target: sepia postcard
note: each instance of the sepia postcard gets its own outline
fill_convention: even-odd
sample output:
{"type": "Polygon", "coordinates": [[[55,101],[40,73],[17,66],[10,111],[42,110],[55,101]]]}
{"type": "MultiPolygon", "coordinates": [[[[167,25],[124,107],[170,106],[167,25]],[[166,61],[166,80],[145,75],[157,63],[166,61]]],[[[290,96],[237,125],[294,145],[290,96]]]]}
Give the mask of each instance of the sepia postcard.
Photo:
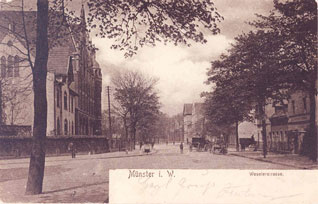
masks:
{"type": "Polygon", "coordinates": [[[304,204],[318,203],[318,141],[317,2],[313,0],[0,0],[0,203],[96,203],[129,204],[304,204]]]}

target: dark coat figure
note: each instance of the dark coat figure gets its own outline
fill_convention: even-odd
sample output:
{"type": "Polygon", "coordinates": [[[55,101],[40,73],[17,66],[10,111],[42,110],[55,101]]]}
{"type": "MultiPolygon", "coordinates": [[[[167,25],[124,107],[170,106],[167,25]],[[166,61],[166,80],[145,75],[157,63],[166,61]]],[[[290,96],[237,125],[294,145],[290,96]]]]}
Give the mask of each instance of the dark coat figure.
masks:
{"type": "Polygon", "coordinates": [[[183,143],[181,143],[180,146],[180,151],[182,155],[183,152],[183,143]]]}
{"type": "Polygon", "coordinates": [[[75,158],[76,154],[76,150],[74,145],[71,141],[68,146],[68,150],[71,151],[72,158],[75,158]]]}
{"type": "Polygon", "coordinates": [[[251,137],[251,140],[252,144],[255,144],[256,142],[253,134],[251,137]]]}
{"type": "Polygon", "coordinates": [[[153,150],[155,142],[154,141],[151,143],[152,148],[153,150]]]}
{"type": "Polygon", "coordinates": [[[139,143],[140,147],[140,151],[141,150],[143,143],[141,142],[139,143]]]}

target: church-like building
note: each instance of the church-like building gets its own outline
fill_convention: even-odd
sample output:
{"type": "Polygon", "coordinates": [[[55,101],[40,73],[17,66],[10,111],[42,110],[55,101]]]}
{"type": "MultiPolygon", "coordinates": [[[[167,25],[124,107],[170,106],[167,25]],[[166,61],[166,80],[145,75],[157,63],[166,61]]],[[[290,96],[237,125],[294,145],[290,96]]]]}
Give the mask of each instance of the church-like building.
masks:
{"type": "MultiPolygon", "coordinates": [[[[81,22],[77,25],[70,26],[68,34],[62,42],[50,47],[47,68],[47,100],[48,104],[47,131],[47,136],[72,135],[101,135],[101,106],[102,76],[100,67],[96,60],[95,54],[95,50],[90,49],[88,35],[86,29],[80,29],[80,32],[71,32],[74,27],[86,27],[85,16],[85,11],[82,6],[81,15],[81,22]]],[[[27,11],[11,10],[7,8],[0,10],[0,119],[1,127],[31,127],[28,129],[32,131],[34,112],[33,102],[34,98],[32,72],[32,66],[30,62],[34,63],[35,55],[35,45],[34,43],[36,26],[34,24],[36,17],[36,11],[27,11]]]]}

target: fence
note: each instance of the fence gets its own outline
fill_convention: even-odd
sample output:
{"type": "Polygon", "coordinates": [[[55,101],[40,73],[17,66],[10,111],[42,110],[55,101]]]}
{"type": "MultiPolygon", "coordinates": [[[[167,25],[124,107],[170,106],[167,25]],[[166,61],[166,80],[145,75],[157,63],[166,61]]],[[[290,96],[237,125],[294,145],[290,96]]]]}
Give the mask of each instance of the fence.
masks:
{"type": "MultiPolygon", "coordinates": [[[[68,148],[68,144],[72,142],[77,152],[90,153],[94,154],[97,153],[102,153],[109,152],[108,140],[102,136],[57,136],[53,137],[47,137],[46,142],[46,155],[57,155],[64,154],[69,152],[68,148]]],[[[32,143],[33,137],[6,136],[2,136],[0,139],[0,156],[14,156],[18,157],[22,156],[29,156],[31,152],[32,143]]]]}

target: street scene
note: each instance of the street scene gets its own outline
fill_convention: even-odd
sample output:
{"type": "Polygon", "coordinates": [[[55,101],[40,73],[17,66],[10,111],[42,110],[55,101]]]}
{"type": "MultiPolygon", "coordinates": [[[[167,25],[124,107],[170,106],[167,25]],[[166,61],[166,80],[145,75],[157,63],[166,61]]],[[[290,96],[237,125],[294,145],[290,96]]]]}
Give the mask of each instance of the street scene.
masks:
{"type": "Polygon", "coordinates": [[[267,161],[261,161],[251,157],[244,157],[229,153],[228,155],[212,154],[208,152],[200,152],[194,151],[190,152],[189,148],[185,148],[183,154],[180,154],[179,145],[167,144],[161,144],[155,146],[150,154],[141,153],[140,150],[133,151],[128,154],[124,152],[116,152],[103,154],[89,155],[78,155],[75,161],[69,155],[57,157],[47,157],[46,164],[44,187],[45,191],[41,195],[35,196],[23,196],[28,168],[29,159],[22,159],[2,160],[0,172],[2,176],[0,181],[2,202],[10,202],[55,203],[68,202],[77,203],[90,202],[99,203],[108,200],[109,178],[108,169],[137,169],[141,168],[148,169],[190,169],[229,169],[299,169],[306,168],[317,169],[318,166],[308,165],[311,163],[306,160],[300,161],[293,158],[284,159],[280,157],[274,156],[267,161]]]}
{"type": "Polygon", "coordinates": [[[109,203],[109,169],[173,169],[294,170],[313,171],[318,169],[318,142],[317,1],[310,0],[129,0],[0,0],[0,202],[9,203],[25,202],[36,203],[109,203]]]}

